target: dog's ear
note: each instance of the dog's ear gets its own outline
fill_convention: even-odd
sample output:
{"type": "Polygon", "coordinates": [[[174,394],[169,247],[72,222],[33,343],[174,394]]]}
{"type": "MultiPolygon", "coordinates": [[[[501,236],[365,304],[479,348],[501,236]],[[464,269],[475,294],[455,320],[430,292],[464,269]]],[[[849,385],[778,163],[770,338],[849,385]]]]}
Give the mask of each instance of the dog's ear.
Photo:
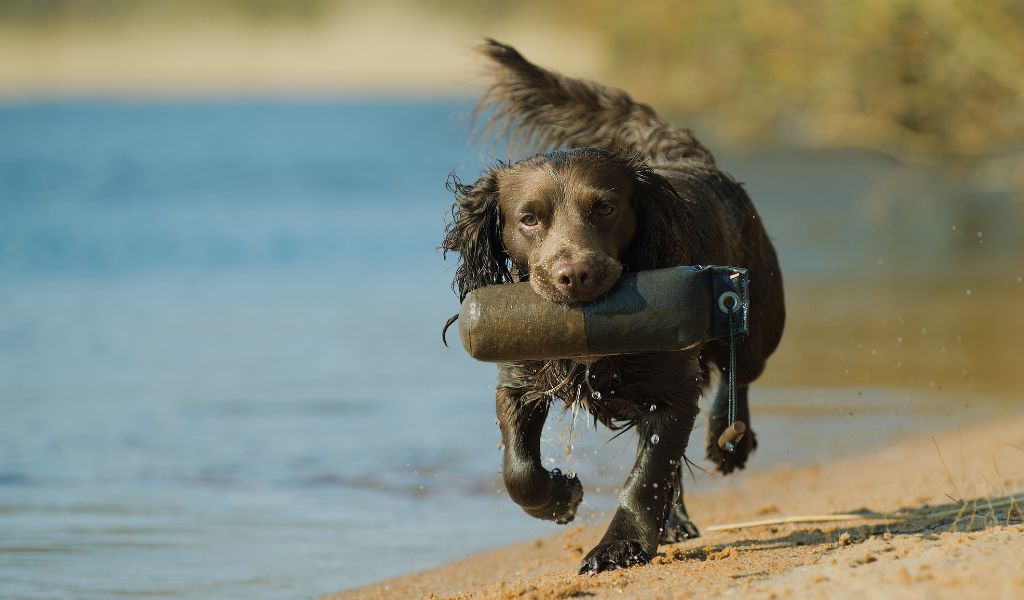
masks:
{"type": "Polygon", "coordinates": [[[688,258],[683,239],[687,225],[684,213],[684,203],[671,184],[644,164],[638,162],[631,165],[634,173],[632,202],[636,217],[637,229],[632,246],[626,257],[626,264],[632,270],[636,271],[663,268],[684,264],[688,258]]]}
{"type": "Polygon", "coordinates": [[[462,302],[469,292],[484,286],[512,281],[510,270],[510,261],[501,239],[501,217],[499,207],[497,171],[493,170],[470,185],[462,184],[454,174],[449,176],[447,187],[455,196],[455,202],[452,207],[452,220],[448,223],[442,247],[445,255],[449,252],[458,252],[459,262],[452,287],[462,302]]]}

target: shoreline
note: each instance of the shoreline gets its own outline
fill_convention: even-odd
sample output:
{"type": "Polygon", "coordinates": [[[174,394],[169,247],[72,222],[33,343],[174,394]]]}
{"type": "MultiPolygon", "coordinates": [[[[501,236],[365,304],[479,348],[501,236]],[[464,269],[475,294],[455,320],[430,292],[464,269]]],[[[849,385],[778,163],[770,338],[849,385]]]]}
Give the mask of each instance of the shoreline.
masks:
{"type": "Polygon", "coordinates": [[[1024,413],[1018,412],[965,427],[898,442],[857,456],[731,478],[725,489],[687,496],[687,505],[702,531],[702,538],[661,547],[650,565],[588,577],[574,574],[579,560],[603,532],[604,524],[572,526],[560,533],[478,554],[434,569],[410,574],[328,596],[334,599],[404,597],[503,598],[651,598],[706,597],[736,590],[745,597],[881,598],[910,593],[922,597],[963,594],[998,598],[1024,595],[1024,553],[1006,551],[1021,544],[1024,522],[1018,495],[1024,493],[1024,413]],[[836,522],[777,524],[727,531],[710,531],[710,526],[760,519],[868,511],[885,518],[836,522]]]}
{"type": "Polygon", "coordinates": [[[127,21],[101,25],[59,25],[37,28],[0,27],[0,98],[30,98],[42,96],[97,96],[139,98],[175,96],[202,98],[236,95],[323,96],[371,96],[383,94],[428,97],[477,94],[481,81],[479,60],[472,49],[486,36],[515,40],[524,50],[538,56],[561,56],[564,69],[598,76],[607,60],[599,40],[594,35],[512,20],[490,23],[482,26],[411,4],[356,7],[334,11],[316,23],[261,24],[229,19],[152,21],[127,21]],[[561,51],[567,46],[579,50],[569,55],[561,51]]]}

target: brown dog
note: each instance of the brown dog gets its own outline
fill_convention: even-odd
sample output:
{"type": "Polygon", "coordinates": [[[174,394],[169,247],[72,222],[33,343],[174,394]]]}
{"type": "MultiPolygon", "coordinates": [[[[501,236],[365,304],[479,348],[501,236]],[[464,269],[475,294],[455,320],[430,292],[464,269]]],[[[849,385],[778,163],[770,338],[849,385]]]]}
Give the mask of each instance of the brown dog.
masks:
{"type": "MultiPolygon", "coordinates": [[[[529,63],[515,49],[490,40],[481,51],[494,62],[494,82],[481,103],[481,110],[492,109],[491,123],[538,150],[571,147],[496,166],[470,186],[450,180],[456,199],[443,247],[460,255],[454,286],[460,298],[480,286],[527,280],[539,294],[555,302],[571,305],[589,304],[610,290],[625,269],[644,270],[681,265],[718,264],[748,268],[750,279],[750,334],[737,346],[737,418],[749,424],[748,385],[759,376],[780,339],[785,319],[782,282],[776,255],[758,215],[742,187],[715,165],[712,155],[687,130],[661,120],[650,107],[635,102],[622,91],[554,74],[529,63]]],[[[586,360],[532,361],[499,365],[497,412],[504,443],[504,481],[512,499],[530,515],[563,523],[571,521],[584,492],[578,479],[542,467],[539,437],[552,402],[577,403],[610,428],[634,427],[640,435],[636,463],[620,494],[618,508],[602,541],[583,558],[580,573],[594,573],[650,561],[659,542],[668,543],[699,535],[682,504],[682,462],[701,392],[713,367],[724,375],[728,367],[727,347],[712,342],[697,350],[603,357],[586,360]]],[[[751,431],[733,453],[723,452],[714,441],[727,426],[727,393],[723,376],[709,418],[707,456],[723,474],[743,467],[757,440],[751,431]]]]}

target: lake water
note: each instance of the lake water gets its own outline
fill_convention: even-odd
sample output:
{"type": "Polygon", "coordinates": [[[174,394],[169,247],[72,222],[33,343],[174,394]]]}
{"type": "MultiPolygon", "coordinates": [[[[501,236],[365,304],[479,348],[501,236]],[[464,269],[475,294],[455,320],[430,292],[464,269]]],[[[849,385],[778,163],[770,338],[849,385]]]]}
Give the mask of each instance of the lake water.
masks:
{"type": "MultiPolygon", "coordinates": [[[[0,105],[0,594],[11,598],[207,597],[306,598],[441,563],[480,550],[559,529],[523,515],[503,494],[493,412],[493,367],[473,362],[459,349],[440,344],[440,325],[459,307],[449,287],[454,265],[436,252],[451,200],[442,183],[453,168],[470,181],[491,158],[468,138],[467,101],[266,102],[34,102],[0,105]]],[[[883,209],[882,227],[860,201],[893,165],[878,158],[797,156],[728,160],[749,186],[778,245],[787,277],[798,286],[893,269],[879,258],[898,254],[903,268],[937,273],[936,248],[958,257],[956,237],[944,237],[957,211],[883,209]],[[891,233],[910,220],[924,244],[891,233]]],[[[881,385],[836,390],[769,383],[756,392],[755,419],[763,440],[755,469],[863,451],[895,436],[928,431],[999,410],[984,396],[946,395],[938,402],[924,391],[881,385]]],[[[574,453],[565,458],[567,419],[551,423],[545,446],[559,466],[578,469],[588,494],[581,521],[601,520],[629,466],[632,441],[578,425],[574,453]]],[[[987,220],[987,253],[1004,257],[1018,251],[1011,234],[1020,222],[987,220]]],[[[690,489],[710,489],[720,481],[700,473],[690,489]]]]}

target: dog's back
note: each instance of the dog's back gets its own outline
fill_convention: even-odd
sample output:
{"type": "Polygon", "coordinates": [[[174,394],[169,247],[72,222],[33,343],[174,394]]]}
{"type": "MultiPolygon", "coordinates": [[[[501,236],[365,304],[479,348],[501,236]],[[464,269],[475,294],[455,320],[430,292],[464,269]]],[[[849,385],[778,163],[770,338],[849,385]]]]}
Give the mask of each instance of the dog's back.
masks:
{"type": "Polygon", "coordinates": [[[714,165],[714,157],[695,137],[692,131],[661,119],[650,106],[634,101],[625,91],[588,81],[567,77],[541,68],[527,61],[516,49],[489,39],[480,49],[482,54],[492,60],[496,68],[491,71],[492,81],[477,110],[478,115],[491,108],[488,129],[507,134],[527,152],[539,152],[568,147],[597,147],[638,157],[653,166],[671,165],[685,158],[714,165]]]}
{"type": "MultiPolygon", "coordinates": [[[[625,91],[551,72],[528,62],[516,49],[489,39],[479,50],[492,61],[491,82],[477,109],[477,115],[488,113],[487,133],[506,136],[522,152],[540,152],[569,147],[596,147],[640,158],[673,186],[682,199],[698,204],[699,226],[693,229],[706,238],[696,245],[707,249],[695,259],[704,264],[726,264],[748,268],[751,279],[751,334],[737,350],[737,381],[742,387],[759,377],[781,338],[785,320],[782,278],[776,253],[759,216],[743,187],[716,165],[712,153],[698,141],[691,130],[665,121],[648,105],[634,101],[625,91]]],[[[747,452],[757,445],[751,433],[743,451],[725,456],[710,439],[707,453],[725,473],[744,465],[747,452]]],[[[714,344],[704,347],[701,360],[706,371],[712,364],[721,371],[729,364],[726,348],[714,344]]],[[[716,400],[711,412],[711,433],[724,427],[726,405],[716,400]]],[[[740,409],[746,413],[746,395],[744,386],[740,409]]]]}
{"type": "Polygon", "coordinates": [[[648,105],[634,101],[625,91],[589,81],[564,76],[531,64],[515,48],[488,39],[480,48],[481,53],[492,61],[491,84],[483,96],[477,110],[478,115],[490,111],[487,127],[490,133],[507,136],[525,152],[539,152],[568,147],[592,146],[641,158],[672,184],[683,196],[688,189],[705,198],[711,222],[706,225],[724,239],[716,256],[701,257],[704,262],[744,266],[752,271],[752,292],[756,302],[752,316],[757,331],[747,343],[750,355],[742,364],[740,382],[748,382],[760,375],[766,360],[780,340],[785,318],[781,274],[774,249],[752,203],[742,187],[716,165],[712,153],[698,141],[691,130],[665,121],[648,105]],[[708,196],[718,197],[719,202],[708,202],[708,196]]]}
{"type": "Polygon", "coordinates": [[[507,134],[522,152],[538,153],[518,161],[500,163],[471,185],[455,184],[456,203],[443,247],[461,254],[455,281],[460,294],[484,285],[527,279],[536,292],[554,303],[585,304],[609,291],[624,269],[648,270],[687,264],[720,264],[746,267],[750,272],[751,335],[737,342],[734,367],[725,343],[678,351],[502,364],[494,398],[504,446],[502,476],[511,498],[532,516],[565,524],[573,518],[584,493],[580,480],[543,467],[540,439],[550,406],[558,400],[584,409],[611,428],[626,427],[637,429],[637,458],[605,535],[581,562],[580,573],[595,573],[649,562],[660,543],[673,543],[699,535],[682,502],[682,466],[701,395],[712,367],[728,374],[733,386],[720,379],[709,418],[707,455],[725,474],[744,465],[757,440],[752,429],[724,449],[713,441],[738,422],[750,424],[748,389],[780,339],[784,318],[781,281],[775,251],[743,187],[717,166],[710,152],[685,128],[672,125],[622,91],[554,74],[529,63],[514,49],[490,40],[481,50],[492,61],[492,84],[478,109],[488,114],[491,133],[507,134]]]}

